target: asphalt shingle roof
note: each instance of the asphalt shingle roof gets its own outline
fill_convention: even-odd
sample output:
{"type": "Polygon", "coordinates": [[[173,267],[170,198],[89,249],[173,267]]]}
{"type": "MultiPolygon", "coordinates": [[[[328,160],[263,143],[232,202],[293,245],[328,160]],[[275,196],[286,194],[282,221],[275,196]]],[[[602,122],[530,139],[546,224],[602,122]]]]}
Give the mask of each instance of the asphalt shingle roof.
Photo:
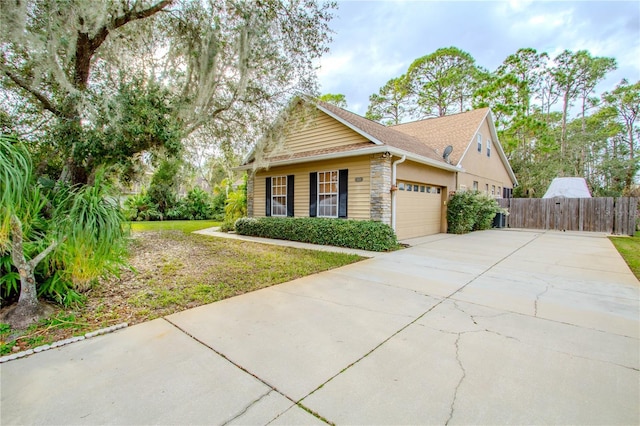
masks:
{"type": "Polygon", "coordinates": [[[392,126],[391,129],[407,134],[419,140],[423,143],[442,153],[447,146],[451,145],[453,149],[450,159],[453,164],[458,164],[462,156],[475,135],[482,121],[489,112],[489,108],[483,108],[465,112],[441,117],[433,118],[392,126]]]}
{"type": "Polygon", "coordinates": [[[384,144],[393,147],[444,163],[442,156],[437,154],[433,148],[423,143],[419,140],[408,134],[370,120],[348,111],[325,102],[317,101],[317,104],[344,120],[368,134],[372,136],[384,144]]]}
{"type": "MultiPolygon", "coordinates": [[[[447,116],[422,120],[388,127],[331,104],[313,99],[315,104],[339,119],[384,145],[392,147],[445,164],[442,154],[448,145],[454,146],[449,164],[456,165],[474,136],[482,121],[489,112],[489,108],[485,108],[447,116]]],[[[332,153],[355,151],[372,147],[372,143],[366,142],[300,153],[279,155],[270,157],[269,161],[309,158],[320,155],[332,153]]],[[[254,160],[250,158],[249,163],[254,160]]]]}

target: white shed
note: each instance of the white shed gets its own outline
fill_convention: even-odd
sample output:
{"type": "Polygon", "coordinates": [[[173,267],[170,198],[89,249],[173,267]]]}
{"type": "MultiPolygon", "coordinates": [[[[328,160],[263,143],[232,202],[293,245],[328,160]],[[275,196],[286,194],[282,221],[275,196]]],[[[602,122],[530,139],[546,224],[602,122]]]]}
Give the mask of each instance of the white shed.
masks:
{"type": "Polygon", "coordinates": [[[553,179],[553,180],[546,192],[542,198],[554,198],[558,197],[571,198],[593,198],[590,192],[585,179],[580,177],[559,177],[553,179]]]}

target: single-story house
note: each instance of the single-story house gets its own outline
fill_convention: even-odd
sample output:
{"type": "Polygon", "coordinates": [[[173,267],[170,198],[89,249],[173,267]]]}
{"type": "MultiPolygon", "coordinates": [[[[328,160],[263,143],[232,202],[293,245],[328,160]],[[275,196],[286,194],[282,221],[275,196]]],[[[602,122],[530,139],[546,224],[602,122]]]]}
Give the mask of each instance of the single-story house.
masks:
{"type": "Polygon", "coordinates": [[[446,206],[451,191],[470,189],[482,191],[495,197],[509,197],[517,181],[498,139],[489,107],[458,114],[387,127],[331,104],[309,99],[297,98],[282,119],[284,132],[278,143],[261,141],[247,157],[238,169],[250,171],[247,189],[248,216],[252,217],[273,216],[343,218],[380,221],[393,227],[399,239],[403,239],[446,232],[446,206]]]}

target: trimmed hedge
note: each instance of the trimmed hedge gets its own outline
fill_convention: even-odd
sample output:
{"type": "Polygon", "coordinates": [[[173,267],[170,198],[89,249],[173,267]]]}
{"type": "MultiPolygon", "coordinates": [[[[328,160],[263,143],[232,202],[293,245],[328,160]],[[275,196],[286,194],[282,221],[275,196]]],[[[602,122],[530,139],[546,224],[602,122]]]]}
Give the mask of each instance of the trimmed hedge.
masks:
{"type": "Polygon", "coordinates": [[[450,198],[447,209],[448,233],[459,234],[463,234],[473,231],[490,229],[492,225],[493,220],[497,213],[504,212],[500,207],[496,200],[486,194],[475,191],[459,191],[450,198]]]}
{"type": "Polygon", "coordinates": [[[381,222],[324,218],[295,218],[273,217],[263,217],[259,218],[242,218],[236,221],[235,226],[237,234],[324,245],[328,245],[372,251],[388,251],[398,248],[397,237],[391,227],[381,222]]]}

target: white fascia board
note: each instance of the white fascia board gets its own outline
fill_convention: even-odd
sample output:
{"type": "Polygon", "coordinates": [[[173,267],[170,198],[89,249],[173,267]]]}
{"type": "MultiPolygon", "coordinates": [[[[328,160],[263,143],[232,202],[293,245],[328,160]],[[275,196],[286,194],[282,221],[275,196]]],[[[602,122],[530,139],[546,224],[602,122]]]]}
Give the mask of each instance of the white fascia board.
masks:
{"type": "Polygon", "coordinates": [[[516,177],[505,154],[497,135],[497,133],[492,117],[489,121],[490,132],[492,133],[492,136],[495,141],[494,145],[497,145],[499,154],[503,163],[505,166],[514,186],[518,186],[518,182],[516,177]]]}
{"type": "Polygon", "coordinates": [[[329,110],[315,103],[316,108],[338,121],[342,124],[348,127],[377,145],[384,145],[384,143],[356,126],[336,115],[329,110]]]}
{"type": "MultiPolygon", "coordinates": [[[[462,168],[462,162],[465,156],[475,140],[476,140],[476,136],[481,128],[484,121],[486,120],[487,116],[490,112],[490,110],[489,109],[481,121],[480,119],[480,121],[478,127],[476,128],[476,132],[474,132],[472,137],[467,146],[457,165],[462,168]]],[[[494,132],[495,134],[495,130],[494,128],[494,132]]]]}
{"type": "MultiPolygon", "coordinates": [[[[310,157],[295,158],[275,161],[269,163],[267,167],[273,167],[297,164],[315,161],[320,161],[334,159],[346,158],[364,155],[388,152],[399,157],[405,155],[407,159],[416,162],[452,172],[464,171],[461,168],[424,157],[385,145],[377,145],[370,148],[365,148],[351,151],[323,154],[310,157]]],[[[233,168],[233,170],[242,171],[253,169],[253,164],[248,164],[233,168]]]]}
{"type": "Polygon", "coordinates": [[[489,117],[488,123],[490,128],[491,138],[494,146],[497,146],[498,153],[503,163],[506,167],[508,173],[515,187],[518,183],[516,177],[505,154],[499,141],[491,113],[491,110],[489,109],[484,117],[480,122],[478,127],[474,133],[472,138],[463,154],[460,159],[458,163],[458,167],[462,167],[462,162],[466,154],[473,144],[480,129],[484,121],[489,117]]]}
{"type": "Polygon", "coordinates": [[[387,147],[386,151],[387,151],[398,157],[406,156],[406,159],[422,164],[427,165],[440,169],[453,172],[465,171],[460,167],[445,163],[415,154],[406,151],[391,147],[387,147]]]}
{"type": "Polygon", "coordinates": [[[245,164],[249,162],[253,157],[254,156],[257,145],[257,143],[244,158],[242,161],[242,164],[245,164]]]}
{"type": "MultiPolygon", "coordinates": [[[[343,152],[329,153],[306,157],[295,158],[273,161],[269,162],[267,167],[271,167],[289,165],[297,164],[314,161],[319,161],[333,159],[345,158],[370,154],[380,153],[388,151],[387,147],[374,145],[370,148],[366,148],[343,152]]],[[[249,170],[253,168],[253,164],[247,164],[233,168],[233,170],[249,170]]]]}
{"type": "MultiPolygon", "coordinates": [[[[313,105],[319,110],[323,112],[331,117],[354,131],[374,143],[375,145],[380,146],[385,145],[382,141],[365,132],[361,129],[338,116],[329,110],[321,106],[314,102],[313,105]]],[[[255,152],[256,147],[254,146],[248,154],[247,154],[243,160],[243,164],[251,160],[255,152]]],[[[249,169],[244,166],[240,166],[244,170],[249,169]]],[[[307,99],[307,101],[312,102],[311,100],[307,99]]],[[[240,170],[240,168],[234,168],[240,170]]]]}

